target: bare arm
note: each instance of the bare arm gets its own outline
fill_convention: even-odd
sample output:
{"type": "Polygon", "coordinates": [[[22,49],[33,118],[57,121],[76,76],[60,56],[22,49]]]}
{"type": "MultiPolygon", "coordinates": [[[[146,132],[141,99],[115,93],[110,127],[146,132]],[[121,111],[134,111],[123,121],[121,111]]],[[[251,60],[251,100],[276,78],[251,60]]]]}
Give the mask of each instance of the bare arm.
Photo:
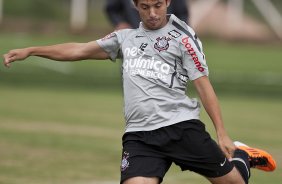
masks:
{"type": "Polygon", "coordinates": [[[226,130],[225,130],[223,121],[220,108],[217,97],[211,84],[208,78],[209,77],[204,76],[194,80],[194,84],[201,99],[203,105],[205,109],[212,121],[216,130],[219,145],[222,150],[227,157],[227,158],[231,158],[234,152],[235,148],[235,147],[232,141],[227,134],[226,130]]]}
{"type": "Polygon", "coordinates": [[[5,67],[9,67],[11,62],[23,60],[30,56],[37,56],[46,58],[59,61],[74,61],[90,59],[108,59],[109,57],[108,53],[107,53],[98,45],[96,41],[91,41],[93,42],[81,43],[66,43],[48,46],[27,47],[27,48],[20,49],[16,49],[9,51],[6,55],[5,53],[3,57],[4,61],[3,60],[5,67]]]}

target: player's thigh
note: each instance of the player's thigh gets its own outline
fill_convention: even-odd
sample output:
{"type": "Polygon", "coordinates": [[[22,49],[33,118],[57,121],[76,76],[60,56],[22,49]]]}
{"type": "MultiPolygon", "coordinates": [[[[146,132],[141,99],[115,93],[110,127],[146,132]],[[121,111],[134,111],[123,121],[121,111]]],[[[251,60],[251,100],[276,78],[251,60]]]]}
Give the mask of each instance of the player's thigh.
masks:
{"type": "Polygon", "coordinates": [[[239,172],[236,168],[235,166],[232,170],[227,174],[223,176],[214,178],[206,178],[213,184],[245,184],[245,183],[239,172]]]}
{"type": "Polygon", "coordinates": [[[132,177],[134,178],[130,178],[124,181],[123,184],[159,184],[159,178],[155,177],[132,177]]]}

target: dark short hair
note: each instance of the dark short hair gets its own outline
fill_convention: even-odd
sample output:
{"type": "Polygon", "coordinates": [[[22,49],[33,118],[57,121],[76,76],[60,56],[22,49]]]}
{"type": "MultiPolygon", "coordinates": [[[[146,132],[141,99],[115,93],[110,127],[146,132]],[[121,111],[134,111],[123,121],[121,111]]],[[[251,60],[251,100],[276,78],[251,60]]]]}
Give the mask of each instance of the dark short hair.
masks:
{"type": "MultiPolygon", "coordinates": [[[[134,4],[137,5],[138,1],[139,0],[133,0],[134,4]]],[[[166,0],[166,1],[167,1],[168,0],[166,0]]]]}

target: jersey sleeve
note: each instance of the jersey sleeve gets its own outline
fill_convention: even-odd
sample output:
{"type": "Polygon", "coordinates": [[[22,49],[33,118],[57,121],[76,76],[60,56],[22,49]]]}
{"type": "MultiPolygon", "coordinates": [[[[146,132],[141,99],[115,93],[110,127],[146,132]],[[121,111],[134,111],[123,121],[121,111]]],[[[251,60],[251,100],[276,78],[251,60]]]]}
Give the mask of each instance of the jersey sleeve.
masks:
{"type": "Polygon", "coordinates": [[[120,50],[120,43],[119,39],[118,32],[113,32],[102,38],[98,40],[97,41],[98,45],[103,49],[110,55],[110,59],[113,61],[114,61],[121,56],[119,56],[120,50]]]}
{"type": "Polygon", "coordinates": [[[203,52],[202,44],[192,29],[189,30],[189,34],[185,35],[183,35],[180,41],[180,47],[182,52],[183,66],[186,71],[188,76],[190,80],[194,80],[203,76],[208,76],[209,72],[204,53],[203,52]]]}

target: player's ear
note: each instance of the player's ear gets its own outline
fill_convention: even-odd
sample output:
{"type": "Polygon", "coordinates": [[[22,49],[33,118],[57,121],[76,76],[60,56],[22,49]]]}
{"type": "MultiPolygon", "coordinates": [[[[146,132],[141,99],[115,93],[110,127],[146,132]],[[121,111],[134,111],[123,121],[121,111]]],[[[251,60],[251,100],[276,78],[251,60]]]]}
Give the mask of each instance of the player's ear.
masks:
{"type": "Polygon", "coordinates": [[[170,6],[171,0],[166,0],[167,6],[168,8],[170,6]]]}
{"type": "Polygon", "coordinates": [[[138,2],[137,0],[131,0],[131,4],[136,7],[138,2]]]}
{"type": "Polygon", "coordinates": [[[131,0],[131,6],[138,11],[137,6],[137,2],[139,1],[135,0],[131,0]]]}

